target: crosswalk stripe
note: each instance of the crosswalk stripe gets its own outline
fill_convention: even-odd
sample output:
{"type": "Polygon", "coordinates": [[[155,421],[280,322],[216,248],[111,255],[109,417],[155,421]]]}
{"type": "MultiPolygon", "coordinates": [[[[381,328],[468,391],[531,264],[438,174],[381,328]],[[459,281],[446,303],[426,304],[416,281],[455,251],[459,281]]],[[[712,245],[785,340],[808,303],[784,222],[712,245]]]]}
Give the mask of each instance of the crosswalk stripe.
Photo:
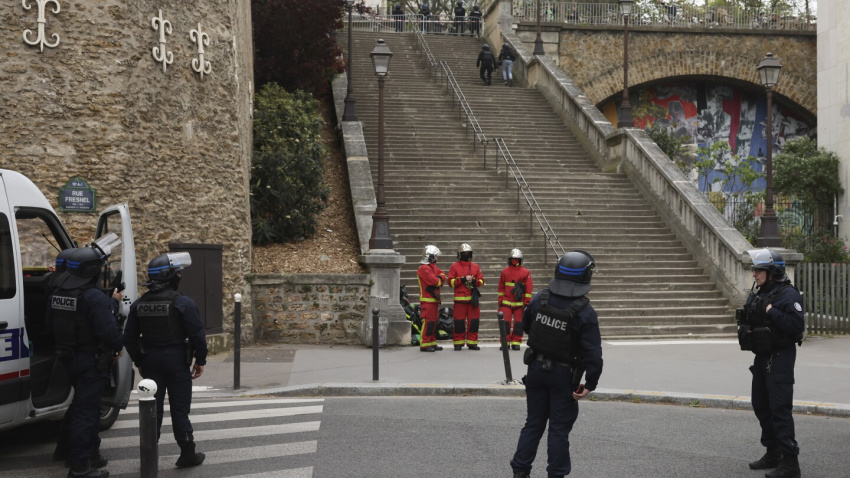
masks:
{"type": "MultiPolygon", "coordinates": [[[[317,452],[317,440],[300,442],[221,450],[208,453],[203,465],[213,465],[247,461],[284,456],[313,453],[317,452]]],[[[107,468],[113,476],[122,473],[138,473],[140,469],[140,459],[125,459],[121,460],[110,461],[107,468]]],[[[3,478],[30,478],[35,475],[49,473],[57,467],[49,468],[33,468],[21,470],[4,471],[3,478]]],[[[179,455],[167,455],[159,457],[158,470],[167,470],[174,469],[174,465],[179,455]]]]}
{"type": "Polygon", "coordinates": [[[313,472],[313,467],[307,467],[305,468],[301,468],[260,473],[230,476],[225,478],[312,478],[313,472]]]}
{"type": "MultiPolygon", "coordinates": [[[[325,399],[272,399],[270,400],[251,400],[206,402],[194,403],[191,404],[191,410],[231,407],[235,407],[270,404],[285,404],[308,403],[323,402],[325,399]]],[[[129,406],[120,413],[139,413],[139,406],[129,406]]],[[[168,410],[167,403],[165,409],[168,410]]]]}
{"type": "MultiPolygon", "coordinates": [[[[293,407],[262,409],[233,412],[228,412],[209,414],[190,415],[190,420],[193,424],[197,423],[218,422],[232,420],[243,420],[263,418],[269,418],[320,413],[324,410],[322,405],[317,406],[293,407]]],[[[111,429],[118,429],[137,428],[139,424],[137,419],[117,420],[111,429]]]]}

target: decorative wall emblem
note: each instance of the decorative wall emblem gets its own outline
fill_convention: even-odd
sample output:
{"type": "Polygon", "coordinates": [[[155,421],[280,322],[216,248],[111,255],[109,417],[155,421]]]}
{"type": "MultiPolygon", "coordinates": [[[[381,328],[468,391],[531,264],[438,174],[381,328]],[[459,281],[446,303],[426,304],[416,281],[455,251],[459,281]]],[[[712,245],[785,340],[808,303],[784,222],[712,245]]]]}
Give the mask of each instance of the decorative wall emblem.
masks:
{"type": "Polygon", "coordinates": [[[198,52],[199,57],[192,60],[192,69],[199,74],[202,81],[204,74],[209,75],[212,71],[210,62],[205,60],[205,55],[204,46],[209,46],[209,35],[202,31],[201,25],[199,22],[198,25],[197,30],[190,30],[190,37],[193,42],[198,44],[198,52]]]}
{"type": "Polygon", "coordinates": [[[152,17],[151,22],[152,28],[159,31],[159,46],[152,47],[152,53],[153,57],[156,62],[161,62],[163,73],[165,73],[168,65],[173,63],[173,53],[166,48],[166,34],[172,34],[172,26],[169,20],[163,20],[161,8],[158,17],[152,17]]]}
{"type": "MultiPolygon", "coordinates": [[[[33,32],[29,29],[25,29],[23,33],[24,42],[30,45],[38,45],[42,53],[44,47],[55,48],[59,43],[59,36],[56,34],[51,35],[55,41],[52,44],[46,41],[45,32],[45,25],[46,21],[45,12],[47,5],[51,3],[55,5],[53,13],[58,14],[60,11],[60,5],[58,0],[36,0],[38,7],[38,17],[37,21],[38,25],[37,33],[37,37],[34,41],[29,39],[33,32]]],[[[29,5],[27,0],[22,0],[22,6],[27,10],[31,10],[31,5],[29,5]]]]}

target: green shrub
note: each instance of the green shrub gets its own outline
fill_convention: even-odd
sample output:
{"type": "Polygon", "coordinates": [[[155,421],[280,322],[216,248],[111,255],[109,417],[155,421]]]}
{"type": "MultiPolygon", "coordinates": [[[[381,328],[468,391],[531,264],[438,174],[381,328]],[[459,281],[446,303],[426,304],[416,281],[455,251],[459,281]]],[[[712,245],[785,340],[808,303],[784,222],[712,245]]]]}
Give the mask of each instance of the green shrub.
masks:
{"type": "Polygon", "coordinates": [[[320,136],[324,123],[318,111],[318,102],[310,95],[302,91],[290,93],[274,83],[267,83],[255,97],[253,159],[251,186],[251,206],[253,242],[259,244],[285,242],[310,236],[315,233],[316,217],[327,204],[328,190],[324,182],[322,160],[326,152],[320,136]]]}
{"type": "Polygon", "coordinates": [[[803,233],[787,234],[783,239],[783,247],[794,249],[804,254],[804,262],[813,263],[850,263],[850,252],[844,242],[828,233],[813,237],[803,233]]]}
{"type": "Polygon", "coordinates": [[[694,168],[691,164],[687,162],[683,156],[685,151],[683,146],[686,142],[690,141],[690,137],[676,137],[673,132],[667,128],[659,126],[655,121],[651,126],[646,128],[646,133],[659,147],[679,168],[684,174],[688,174],[694,168]]]}

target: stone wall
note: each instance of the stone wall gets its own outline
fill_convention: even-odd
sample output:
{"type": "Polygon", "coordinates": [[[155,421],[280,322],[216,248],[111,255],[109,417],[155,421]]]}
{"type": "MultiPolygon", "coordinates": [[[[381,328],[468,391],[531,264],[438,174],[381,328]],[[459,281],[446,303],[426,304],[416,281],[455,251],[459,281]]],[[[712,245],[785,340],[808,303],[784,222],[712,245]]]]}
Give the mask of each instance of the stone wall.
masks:
{"type": "MultiPolygon", "coordinates": [[[[762,88],[755,68],[768,51],[781,59],[783,67],[776,93],[786,104],[799,106],[799,113],[813,122],[817,115],[817,44],[815,32],[742,30],[738,31],[698,28],[631,27],[629,31],[629,84],[635,86],[673,79],[691,78],[710,79],[752,88],[762,88]]],[[[621,25],[614,28],[597,25],[557,25],[559,31],[556,63],[590,99],[596,105],[623,91],[623,33],[621,25]]],[[[516,35],[533,50],[535,23],[523,22],[518,25],[516,35]]],[[[543,32],[544,48],[549,54],[553,46],[545,42],[554,40],[554,24],[544,24],[543,32]]]]}
{"type": "Polygon", "coordinates": [[[252,290],[252,300],[255,334],[258,340],[273,342],[339,344],[359,344],[361,329],[369,300],[370,280],[369,274],[295,274],[291,275],[261,274],[251,278],[252,290]]]}
{"type": "MultiPolygon", "coordinates": [[[[83,177],[97,192],[98,211],[113,203],[124,202],[130,204],[140,276],[152,256],[167,250],[169,242],[223,244],[225,331],[232,331],[232,294],[246,292],[245,274],[250,273],[251,251],[249,192],[252,140],[253,57],[249,0],[85,0],[75,1],[59,0],[60,12],[51,1],[44,12],[46,40],[52,45],[57,34],[60,42],[55,47],[26,44],[38,37],[39,4],[35,1],[8,1],[0,5],[0,145],[0,167],[14,169],[30,177],[57,208],[58,189],[74,176],[83,177]],[[152,19],[161,13],[171,26],[164,49],[173,54],[173,63],[165,65],[156,61],[151,49],[159,46],[160,32],[152,27],[152,19]],[[212,69],[202,76],[193,70],[191,63],[199,58],[198,47],[189,34],[199,28],[210,37],[204,57],[212,69]]],[[[74,238],[82,243],[90,241],[94,233],[95,216],[86,214],[59,213],[74,238]]],[[[245,337],[251,339],[249,326],[245,337]]]]}

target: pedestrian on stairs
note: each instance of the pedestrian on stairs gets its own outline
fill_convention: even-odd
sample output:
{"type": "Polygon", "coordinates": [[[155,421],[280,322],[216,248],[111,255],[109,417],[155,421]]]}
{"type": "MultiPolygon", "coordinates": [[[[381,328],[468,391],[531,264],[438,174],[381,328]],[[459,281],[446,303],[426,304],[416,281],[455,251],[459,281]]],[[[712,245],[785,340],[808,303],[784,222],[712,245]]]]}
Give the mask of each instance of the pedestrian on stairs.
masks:
{"type": "Polygon", "coordinates": [[[478,289],[485,284],[483,275],[478,265],[472,261],[473,253],[472,247],[468,243],[463,243],[458,247],[457,257],[458,261],[451,266],[449,273],[449,285],[454,288],[454,306],[453,310],[454,324],[453,342],[455,351],[460,351],[465,344],[470,350],[480,350],[478,343],[478,335],[480,316],[480,310],[479,299],[481,294],[478,289]]]}
{"type": "Polygon", "coordinates": [[[442,350],[442,347],[437,345],[436,338],[437,321],[439,316],[440,294],[440,286],[447,282],[447,277],[444,272],[437,267],[436,263],[441,252],[435,245],[427,245],[417,273],[420,298],[421,315],[423,326],[420,348],[420,352],[433,352],[442,350]]]}
{"type": "Polygon", "coordinates": [[[766,453],[756,461],[749,463],[749,468],[756,470],[774,469],[766,474],[766,478],[799,478],[801,474],[798,460],[799,448],[796,440],[792,413],[794,374],[797,346],[801,344],[805,329],[803,299],[799,292],[791,283],[785,272],[785,261],[778,252],[766,248],[748,251],[753,263],[752,272],[755,283],[744,307],[737,315],[739,342],[742,350],[750,350],[755,354],[754,361],[750,369],[752,376],[752,406],[761,428],[761,443],[766,449],[766,453]]]}
{"type": "Polygon", "coordinates": [[[490,86],[491,82],[492,74],[495,65],[496,59],[490,49],[489,45],[484,44],[481,51],[478,56],[476,65],[479,69],[480,78],[486,86],[490,86]],[[484,76],[486,71],[486,77],[484,76]]]}
{"type": "Polygon", "coordinates": [[[458,1],[454,10],[454,34],[457,35],[463,36],[465,28],[466,11],[463,7],[462,1],[458,1]]]}
{"type": "Polygon", "coordinates": [[[475,36],[480,37],[480,30],[482,14],[478,5],[473,5],[473,11],[469,15],[469,25],[470,37],[475,36]]]}
{"type": "Polygon", "coordinates": [[[510,87],[513,85],[512,66],[516,58],[516,57],[512,49],[508,43],[504,43],[499,55],[499,60],[502,65],[502,72],[504,84],[510,87]]]}
{"type": "Polygon", "coordinates": [[[530,270],[522,266],[523,257],[521,250],[515,248],[510,251],[508,259],[508,264],[501,273],[498,286],[498,297],[499,309],[502,313],[507,327],[507,344],[513,350],[520,350],[523,332],[523,308],[531,302],[533,286],[530,270]]]}

